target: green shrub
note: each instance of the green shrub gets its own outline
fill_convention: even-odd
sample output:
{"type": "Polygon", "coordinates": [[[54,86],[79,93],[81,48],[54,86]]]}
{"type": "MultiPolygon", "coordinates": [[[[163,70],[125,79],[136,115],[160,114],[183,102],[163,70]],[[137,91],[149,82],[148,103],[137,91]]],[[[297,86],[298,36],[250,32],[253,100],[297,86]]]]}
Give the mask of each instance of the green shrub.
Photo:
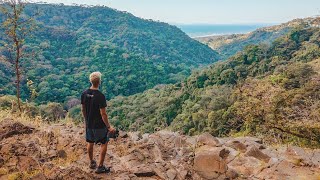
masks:
{"type": "Polygon", "coordinates": [[[0,97],[0,109],[3,110],[10,110],[15,107],[16,102],[16,98],[15,96],[7,95],[5,96],[0,97]]]}
{"type": "Polygon", "coordinates": [[[35,116],[40,115],[39,107],[37,106],[33,103],[29,103],[25,104],[23,108],[25,113],[29,116],[32,117],[37,117],[35,116]]]}
{"type": "Polygon", "coordinates": [[[49,103],[45,105],[41,105],[39,106],[40,110],[40,113],[43,118],[48,121],[56,121],[61,119],[65,117],[65,112],[62,105],[58,103],[54,103],[50,102],[49,103]]]}
{"type": "Polygon", "coordinates": [[[84,120],[81,113],[81,105],[78,105],[73,107],[69,110],[68,115],[68,117],[72,119],[75,123],[79,123],[84,121],[84,120]]]}

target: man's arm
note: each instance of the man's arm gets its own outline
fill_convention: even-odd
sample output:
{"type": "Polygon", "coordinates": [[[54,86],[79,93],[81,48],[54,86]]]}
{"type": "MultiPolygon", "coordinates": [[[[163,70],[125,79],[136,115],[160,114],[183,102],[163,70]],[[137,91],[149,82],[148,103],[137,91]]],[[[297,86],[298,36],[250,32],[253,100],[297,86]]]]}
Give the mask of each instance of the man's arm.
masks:
{"type": "Polygon", "coordinates": [[[104,122],[108,129],[110,129],[111,125],[110,127],[110,124],[108,120],[108,117],[106,112],[106,108],[104,107],[105,108],[100,108],[100,113],[104,122]]]}

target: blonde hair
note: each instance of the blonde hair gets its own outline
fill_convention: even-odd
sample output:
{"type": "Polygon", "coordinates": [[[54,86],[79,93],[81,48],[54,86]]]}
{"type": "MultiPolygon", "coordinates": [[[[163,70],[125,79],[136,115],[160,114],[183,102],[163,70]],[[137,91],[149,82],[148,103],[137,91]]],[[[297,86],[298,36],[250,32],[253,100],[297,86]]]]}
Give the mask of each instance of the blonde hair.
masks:
{"type": "Polygon", "coordinates": [[[101,78],[102,74],[99,72],[94,72],[90,74],[89,79],[91,83],[95,86],[99,86],[100,81],[101,83],[101,78]]]}

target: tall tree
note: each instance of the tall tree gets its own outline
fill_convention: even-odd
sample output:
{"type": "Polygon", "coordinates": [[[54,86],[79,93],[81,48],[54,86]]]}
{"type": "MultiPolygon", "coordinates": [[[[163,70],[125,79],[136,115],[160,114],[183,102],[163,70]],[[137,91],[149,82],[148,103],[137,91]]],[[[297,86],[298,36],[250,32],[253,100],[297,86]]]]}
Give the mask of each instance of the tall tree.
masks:
{"type": "Polygon", "coordinates": [[[22,0],[0,0],[0,11],[3,17],[4,18],[0,18],[3,22],[2,23],[2,28],[4,29],[7,36],[6,38],[7,42],[5,45],[6,49],[8,52],[7,58],[10,62],[14,64],[15,71],[16,77],[16,90],[17,102],[20,112],[22,111],[21,107],[20,96],[20,86],[21,78],[20,63],[22,59],[23,59],[25,55],[23,46],[25,42],[26,37],[33,31],[34,27],[34,21],[32,17],[27,17],[23,12],[27,3],[26,1],[22,0]]]}

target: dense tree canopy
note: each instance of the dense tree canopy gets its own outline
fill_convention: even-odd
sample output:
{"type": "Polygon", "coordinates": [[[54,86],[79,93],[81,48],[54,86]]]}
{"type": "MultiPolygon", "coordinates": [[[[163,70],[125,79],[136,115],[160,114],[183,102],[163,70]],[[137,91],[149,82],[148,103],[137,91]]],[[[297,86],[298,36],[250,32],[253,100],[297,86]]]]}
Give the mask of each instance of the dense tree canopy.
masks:
{"type": "MultiPolygon", "coordinates": [[[[22,99],[30,99],[30,91],[27,86],[27,81],[32,80],[38,96],[34,99],[37,103],[54,102],[65,102],[68,97],[72,96],[77,97],[89,85],[87,76],[93,71],[100,71],[103,75],[103,85],[102,90],[108,94],[108,99],[118,95],[131,95],[153,87],[158,84],[176,83],[191,73],[191,69],[212,63],[219,59],[218,54],[206,46],[190,38],[177,27],[164,23],[141,19],[125,12],[121,12],[107,7],[94,7],[41,4],[27,4],[25,12],[28,16],[39,10],[39,14],[36,18],[37,29],[33,32],[33,37],[26,40],[25,50],[32,56],[24,60],[22,67],[24,71],[22,79],[22,99]]],[[[14,94],[12,66],[5,59],[7,52],[5,46],[3,28],[0,32],[0,63],[1,85],[0,94],[14,94]]]]}
{"type": "Polygon", "coordinates": [[[246,47],[244,51],[240,52],[226,61],[215,64],[204,70],[194,72],[189,78],[182,82],[174,85],[162,86],[128,97],[117,97],[110,101],[109,113],[112,121],[116,126],[126,129],[152,132],[162,128],[167,128],[187,134],[193,135],[204,132],[208,132],[216,136],[245,135],[262,135],[271,142],[278,139],[282,141],[311,144],[319,144],[320,132],[319,118],[320,114],[319,80],[320,34],[319,28],[299,28],[293,30],[289,34],[274,41],[267,49],[262,45],[251,45],[246,47]]]}

